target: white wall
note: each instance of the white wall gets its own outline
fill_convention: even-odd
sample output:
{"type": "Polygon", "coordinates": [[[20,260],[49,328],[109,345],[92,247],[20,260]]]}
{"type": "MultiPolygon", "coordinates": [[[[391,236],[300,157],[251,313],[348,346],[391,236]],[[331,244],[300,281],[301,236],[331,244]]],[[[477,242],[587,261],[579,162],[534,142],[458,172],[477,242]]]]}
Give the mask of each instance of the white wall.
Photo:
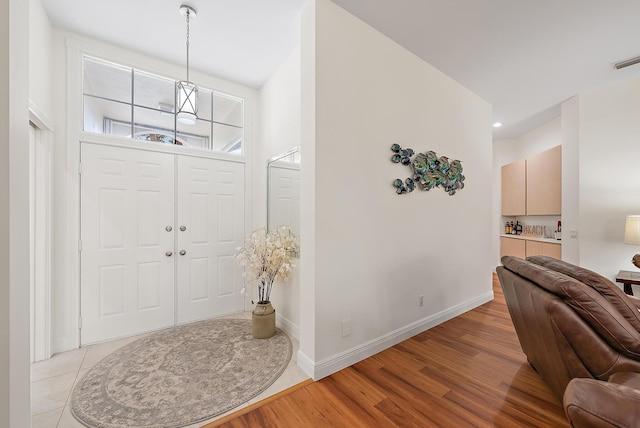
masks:
{"type": "Polygon", "coordinates": [[[17,0],[0,1],[0,27],[4,29],[0,34],[0,426],[14,428],[30,426],[29,305],[29,209],[28,190],[29,186],[28,165],[29,154],[28,127],[28,94],[23,90],[28,87],[28,67],[29,7],[28,2],[17,0]]]}
{"type": "MultiPolygon", "coordinates": [[[[10,111],[11,101],[9,97],[10,80],[11,74],[10,59],[11,44],[8,30],[0,33],[0,86],[0,129],[0,321],[0,421],[2,425],[9,425],[11,412],[11,347],[10,349],[12,331],[10,306],[11,288],[10,255],[11,250],[10,239],[10,160],[11,122],[10,111]]],[[[0,22],[3,28],[10,28],[10,5],[7,1],[0,3],[0,22]]]]}
{"type": "Polygon", "coordinates": [[[580,265],[579,244],[579,232],[577,238],[571,238],[571,229],[577,229],[579,224],[579,201],[580,187],[579,182],[580,160],[580,143],[578,126],[579,118],[579,108],[578,97],[574,97],[564,102],[561,107],[562,149],[562,182],[562,218],[565,238],[562,243],[562,256],[564,261],[575,264],[580,265]]]}
{"type": "MultiPolygon", "coordinates": [[[[300,145],[300,50],[298,46],[259,91],[258,109],[259,113],[259,128],[257,140],[254,149],[254,206],[253,210],[254,228],[266,227],[267,189],[267,160],[300,145]]],[[[299,282],[299,267],[297,261],[287,282],[277,281],[272,291],[271,300],[276,310],[279,326],[295,337],[299,337],[299,282]]],[[[251,291],[255,299],[257,286],[252,286],[251,291]]]]}
{"type": "Polygon", "coordinates": [[[300,325],[299,350],[297,358],[298,364],[309,376],[314,377],[316,348],[315,336],[316,332],[316,288],[315,284],[316,268],[315,262],[316,256],[316,188],[315,184],[316,166],[315,158],[316,150],[316,16],[316,3],[312,0],[308,0],[303,6],[301,13],[300,45],[301,69],[300,75],[301,87],[301,140],[300,149],[301,159],[300,182],[300,246],[301,250],[300,265],[300,325]]]}
{"type": "Polygon", "coordinates": [[[525,158],[561,144],[561,119],[558,117],[530,131],[515,139],[499,140],[493,143],[493,147],[494,171],[500,171],[501,166],[514,161],[525,158]]]}
{"type": "MultiPolygon", "coordinates": [[[[579,214],[578,223],[567,223],[566,230],[573,228],[579,231],[579,261],[582,266],[594,270],[607,277],[614,278],[619,269],[637,271],[630,261],[631,257],[640,251],[640,247],[623,244],[625,216],[631,214],[640,214],[640,169],[637,162],[640,156],[640,78],[583,93],[566,103],[573,104],[573,122],[566,120],[566,125],[573,127],[572,132],[578,135],[579,145],[579,167],[577,180],[579,189],[579,214]]],[[[563,113],[572,106],[568,105],[563,113]]],[[[640,288],[635,288],[636,294],[640,288]]]]}
{"type": "Polygon", "coordinates": [[[72,291],[70,269],[70,258],[73,254],[70,241],[70,228],[67,224],[70,215],[73,211],[67,196],[68,187],[66,183],[71,173],[67,168],[66,91],[66,48],[64,44],[64,34],[54,29],[52,40],[53,60],[52,71],[54,84],[53,89],[53,118],[55,129],[53,145],[53,165],[54,185],[52,194],[53,212],[52,248],[53,252],[52,268],[51,313],[51,345],[53,353],[71,349],[79,345],[74,339],[76,331],[76,325],[73,321],[73,316],[77,315],[72,309],[74,305],[78,306],[78,300],[72,291]]]}
{"type": "MultiPolygon", "coordinates": [[[[505,165],[528,157],[535,154],[562,144],[562,127],[561,118],[558,117],[542,125],[515,139],[496,140],[493,144],[493,178],[492,182],[493,196],[493,220],[492,224],[493,236],[493,243],[492,252],[495,267],[500,264],[500,242],[499,235],[504,232],[504,225],[501,215],[501,168],[505,165]]],[[[531,216],[526,218],[525,223],[553,226],[558,217],[545,216],[536,218],[531,216]]],[[[565,155],[563,146],[563,161],[565,155]]],[[[564,204],[563,206],[563,217],[564,215],[564,204]]]]}
{"type": "Polygon", "coordinates": [[[302,238],[301,331],[313,330],[313,336],[301,335],[299,360],[316,378],[323,377],[444,320],[492,298],[491,220],[491,106],[445,75],[328,0],[318,0],[307,3],[302,14],[302,76],[303,122],[301,203],[304,207],[301,222],[302,238]],[[418,151],[430,150],[463,161],[466,187],[453,197],[440,189],[397,196],[391,182],[396,178],[410,176],[410,168],[390,162],[390,145],[395,142],[418,151]],[[352,333],[343,337],[343,320],[352,333]],[[304,65],[311,55],[315,71],[304,65]],[[424,307],[418,304],[420,294],[424,296],[424,307]],[[315,250],[307,252],[307,242],[315,250]]]}
{"type": "Polygon", "coordinates": [[[53,75],[52,71],[53,63],[53,45],[52,41],[53,29],[40,0],[29,0],[29,90],[30,108],[37,111],[38,114],[49,120],[53,121],[53,75]]]}

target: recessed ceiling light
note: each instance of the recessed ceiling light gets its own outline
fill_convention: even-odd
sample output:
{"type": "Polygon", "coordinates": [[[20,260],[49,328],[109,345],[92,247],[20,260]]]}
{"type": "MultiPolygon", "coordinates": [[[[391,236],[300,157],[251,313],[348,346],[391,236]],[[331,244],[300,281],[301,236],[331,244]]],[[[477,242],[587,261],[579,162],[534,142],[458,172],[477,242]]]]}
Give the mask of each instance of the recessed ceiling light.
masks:
{"type": "Polygon", "coordinates": [[[500,122],[495,122],[493,125],[494,128],[498,128],[502,126],[503,124],[500,122]]]}

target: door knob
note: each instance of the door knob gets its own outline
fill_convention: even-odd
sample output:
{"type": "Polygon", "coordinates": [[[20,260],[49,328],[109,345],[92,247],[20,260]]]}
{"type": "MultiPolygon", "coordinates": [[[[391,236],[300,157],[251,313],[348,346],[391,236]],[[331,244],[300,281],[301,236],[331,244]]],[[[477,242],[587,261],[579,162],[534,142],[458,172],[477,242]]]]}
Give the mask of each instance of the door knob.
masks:
{"type": "Polygon", "coordinates": [[[183,250],[180,250],[179,254],[183,256],[187,253],[186,252],[183,248],[183,250]]]}
{"type": "Polygon", "coordinates": [[[170,251],[168,251],[164,254],[168,257],[170,257],[174,254],[170,251]]]}
{"type": "Polygon", "coordinates": [[[186,226],[182,225],[181,227],[180,225],[180,231],[184,231],[186,230],[186,226]]]}
{"type": "Polygon", "coordinates": [[[171,232],[172,230],[172,226],[169,225],[165,227],[165,229],[167,232],[171,232]]]}

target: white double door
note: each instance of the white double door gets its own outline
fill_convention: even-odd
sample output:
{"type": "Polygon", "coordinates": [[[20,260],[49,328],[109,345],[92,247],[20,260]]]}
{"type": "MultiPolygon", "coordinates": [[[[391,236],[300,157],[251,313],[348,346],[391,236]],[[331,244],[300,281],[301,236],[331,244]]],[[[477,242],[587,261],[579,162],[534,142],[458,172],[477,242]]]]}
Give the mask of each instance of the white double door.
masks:
{"type": "Polygon", "coordinates": [[[236,248],[242,245],[244,233],[244,167],[242,163],[102,145],[83,143],[81,147],[82,170],[81,179],[81,343],[88,344],[244,310],[241,292],[243,281],[240,270],[234,260],[236,248]]]}

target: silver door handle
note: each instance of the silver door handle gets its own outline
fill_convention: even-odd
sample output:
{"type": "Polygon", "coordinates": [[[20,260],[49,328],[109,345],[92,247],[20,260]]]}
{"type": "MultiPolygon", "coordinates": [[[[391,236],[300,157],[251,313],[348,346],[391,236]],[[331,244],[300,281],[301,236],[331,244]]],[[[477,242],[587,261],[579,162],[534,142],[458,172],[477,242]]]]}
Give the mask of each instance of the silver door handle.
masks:
{"type": "Polygon", "coordinates": [[[168,251],[164,254],[168,257],[170,257],[174,254],[170,251],[168,251]]]}
{"type": "Polygon", "coordinates": [[[181,227],[180,225],[180,231],[184,231],[186,230],[186,226],[182,225],[181,227]]]}
{"type": "Polygon", "coordinates": [[[171,232],[172,230],[172,226],[169,225],[165,227],[165,229],[167,232],[171,232]]]}
{"type": "Polygon", "coordinates": [[[187,253],[186,252],[183,248],[183,250],[180,250],[179,254],[183,256],[187,253]]]}

